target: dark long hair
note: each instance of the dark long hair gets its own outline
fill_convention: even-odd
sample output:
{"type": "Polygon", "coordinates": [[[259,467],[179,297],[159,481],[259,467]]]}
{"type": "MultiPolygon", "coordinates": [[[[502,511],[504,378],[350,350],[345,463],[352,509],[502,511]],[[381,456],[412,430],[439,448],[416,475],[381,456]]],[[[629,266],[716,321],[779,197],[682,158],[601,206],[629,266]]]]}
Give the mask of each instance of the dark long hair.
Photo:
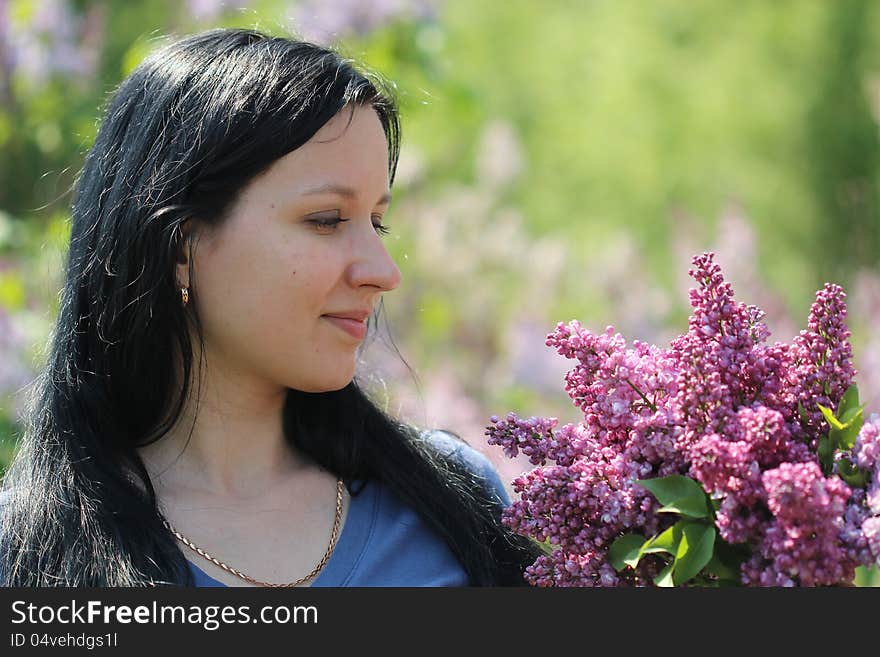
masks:
{"type": "MultiPolygon", "coordinates": [[[[25,432],[5,482],[12,493],[3,513],[1,570],[7,586],[132,586],[194,583],[185,557],[162,522],[155,491],[136,448],[159,439],[177,422],[190,396],[194,357],[189,328],[205,346],[200,322],[192,304],[183,308],[176,285],[175,265],[182,238],[181,223],[192,217],[216,225],[244,186],[277,159],[304,144],[331,118],[350,104],[373,107],[388,139],[390,179],[393,183],[399,152],[399,120],[393,86],[327,47],[247,30],[213,30],[167,45],[148,57],[117,89],[79,177],[72,209],[72,231],[58,319],[53,331],[46,368],[34,382],[25,432]]],[[[379,479],[424,517],[453,550],[474,585],[523,585],[522,570],[541,553],[535,544],[500,525],[500,505],[479,477],[423,440],[416,428],[385,414],[355,380],[337,392],[309,393],[288,389],[282,422],[288,440],[334,474],[349,480],[379,479]]]]}

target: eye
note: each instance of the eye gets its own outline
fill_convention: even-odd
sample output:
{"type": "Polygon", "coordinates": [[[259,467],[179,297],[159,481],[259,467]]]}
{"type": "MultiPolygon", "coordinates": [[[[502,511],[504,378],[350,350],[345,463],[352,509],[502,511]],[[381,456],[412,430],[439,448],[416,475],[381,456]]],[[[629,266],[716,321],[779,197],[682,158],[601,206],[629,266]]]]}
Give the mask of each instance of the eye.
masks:
{"type": "Polygon", "coordinates": [[[378,223],[373,223],[373,227],[380,235],[385,236],[391,232],[390,227],[381,223],[382,218],[381,215],[373,215],[373,218],[378,220],[378,223]]]}
{"type": "Polygon", "coordinates": [[[341,223],[349,221],[349,219],[345,219],[338,217],[324,217],[310,220],[309,223],[310,223],[324,229],[335,230],[337,226],[341,223]]]}

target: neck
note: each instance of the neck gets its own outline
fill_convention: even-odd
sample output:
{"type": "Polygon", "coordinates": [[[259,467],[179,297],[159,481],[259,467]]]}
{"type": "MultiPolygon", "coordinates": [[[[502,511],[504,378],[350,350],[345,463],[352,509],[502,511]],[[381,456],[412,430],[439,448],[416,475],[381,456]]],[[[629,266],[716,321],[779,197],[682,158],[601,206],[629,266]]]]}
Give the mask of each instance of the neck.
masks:
{"type": "Polygon", "coordinates": [[[214,388],[206,390],[195,414],[195,404],[188,405],[170,431],[156,442],[139,449],[156,491],[196,492],[214,497],[243,500],[258,497],[307,469],[313,461],[286,442],[282,426],[282,413],[286,389],[264,390],[262,394],[248,394],[241,388],[230,394],[219,396],[214,388]]]}

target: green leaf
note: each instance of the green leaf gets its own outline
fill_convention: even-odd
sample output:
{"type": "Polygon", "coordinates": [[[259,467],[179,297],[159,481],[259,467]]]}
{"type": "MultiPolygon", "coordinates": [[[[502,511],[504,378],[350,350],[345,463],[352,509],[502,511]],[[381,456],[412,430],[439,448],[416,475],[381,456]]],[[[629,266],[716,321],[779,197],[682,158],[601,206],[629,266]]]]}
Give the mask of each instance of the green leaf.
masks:
{"type": "Polygon", "coordinates": [[[837,461],[837,466],[839,475],[849,486],[857,488],[865,488],[867,480],[867,474],[845,458],[837,461]]]}
{"type": "Polygon", "coordinates": [[[798,402],[798,414],[800,419],[802,423],[807,423],[808,419],[807,413],[803,406],[801,402],[798,402]]]}
{"type": "Polygon", "coordinates": [[[859,407],[859,394],[857,386],[853,384],[845,392],[838,407],[837,414],[839,418],[844,419],[849,410],[859,407]]]}
{"type": "Polygon", "coordinates": [[[840,419],[841,423],[846,427],[855,420],[862,415],[863,411],[863,407],[853,407],[848,409],[840,415],[840,419]]]}
{"type": "Polygon", "coordinates": [[[839,448],[844,439],[844,433],[842,430],[831,428],[827,436],[829,441],[830,449],[832,453],[839,448]]]}
{"type": "MultiPolygon", "coordinates": [[[[712,556],[716,532],[713,524],[683,519],[643,544],[639,557],[645,554],[661,552],[671,554],[673,559],[654,580],[657,586],[675,586],[690,580],[700,572],[712,556]]],[[[735,571],[731,571],[735,577],[735,571]]]]}
{"type": "Polygon", "coordinates": [[[633,534],[626,534],[616,539],[609,548],[608,555],[608,561],[618,572],[628,566],[635,569],[642,554],[641,550],[647,541],[644,536],[633,534]]]}
{"type": "Polygon", "coordinates": [[[846,427],[841,433],[838,444],[841,449],[848,450],[853,448],[862,426],[861,415],[859,415],[857,421],[846,427]]]}
{"type": "Polygon", "coordinates": [[[833,464],[834,444],[831,438],[826,436],[819,439],[817,452],[823,473],[827,475],[831,472],[833,464]]]}
{"type": "Polygon", "coordinates": [[[855,408],[847,411],[847,421],[839,428],[831,428],[828,435],[832,445],[832,449],[840,449],[847,450],[852,449],[863,424],[863,408],[855,408]]]}
{"type": "Polygon", "coordinates": [[[847,416],[851,416],[847,421],[843,430],[840,444],[843,449],[851,449],[854,445],[860,431],[864,423],[863,414],[864,407],[857,407],[847,412],[847,416]]]}
{"type": "Polygon", "coordinates": [[[683,535],[676,557],[672,574],[675,585],[681,585],[696,576],[709,562],[713,555],[716,533],[714,525],[696,522],[687,522],[682,529],[683,535]]]}
{"type": "Polygon", "coordinates": [[[705,504],[695,500],[683,500],[676,504],[665,505],[657,509],[657,513],[676,513],[680,515],[697,519],[706,518],[710,517],[705,504]]]}
{"type": "Polygon", "coordinates": [[[741,570],[742,564],[751,556],[751,551],[748,546],[741,544],[736,544],[732,545],[723,540],[720,536],[716,535],[713,558],[710,564],[714,562],[720,565],[719,570],[729,571],[733,574],[729,578],[721,572],[716,573],[723,579],[731,579],[739,583],[741,575],[741,570]]]}
{"type": "Polygon", "coordinates": [[[640,551],[640,557],[645,554],[656,553],[667,553],[675,557],[682,534],[681,529],[681,520],[664,531],[645,542],[640,551]]]}
{"type": "Polygon", "coordinates": [[[817,406],[828,423],[832,428],[837,429],[841,429],[844,427],[841,423],[834,415],[831,410],[825,407],[818,403],[817,406]]]}
{"type": "Polygon", "coordinates": [[[654,579],[655,585],[659,587],[673,587],[674,585],[672,574],[674,566],[674,562],[670,562],[654,579]]]}
{"type": "Polygon", "coordinates": [[[721,580],[725,580],[736,581],[739,574],[739,571],[724,563],[718,555],[713,553],[713,555],[706,567],[708,572],[716,576],[721,580]]]}
{"type": "Polygon", "coordinates": [[[747,557],[748,552],[739,547],[732,546],[726,542],[716,533],[712,556],[706,567],[707,571],[716,576],[723,581],[729,581],[738,582],[740,575],[741,565],[747,557]]]}
{"type": "Polygon", "coordinates": [[[679,475],[672,475],[667,477],[645,480],[640,480],[636,483],[648,489],[663,506],[658,511],[663,512],[671,512],[695,518],[711,518],[711,510],[707,502],[707,496],[699,483],[690,478],[679,475]]]}

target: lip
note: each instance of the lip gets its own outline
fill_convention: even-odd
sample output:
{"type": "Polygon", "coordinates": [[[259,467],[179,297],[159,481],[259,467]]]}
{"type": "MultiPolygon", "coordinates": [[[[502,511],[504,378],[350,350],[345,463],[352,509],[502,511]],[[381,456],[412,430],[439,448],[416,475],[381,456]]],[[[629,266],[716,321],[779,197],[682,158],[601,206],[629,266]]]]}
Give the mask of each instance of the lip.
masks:
{"type": "Polygon", "coordinates": [[[366,321],[367,317],[369,317],[372,311],[369,309],[356,309],[349,311],[341,311],[324,314],[327,316],[337,317],[339,318],[356,320],[362,322],[366,321]]]}
{"type": "Polygon", "coordinates": [[[366,336],[367,330],[366,322],[354,319],[338,317],[330,315],[323,315],[322,317],[338,327],[356,339],[361,340],[366,336]]]}

